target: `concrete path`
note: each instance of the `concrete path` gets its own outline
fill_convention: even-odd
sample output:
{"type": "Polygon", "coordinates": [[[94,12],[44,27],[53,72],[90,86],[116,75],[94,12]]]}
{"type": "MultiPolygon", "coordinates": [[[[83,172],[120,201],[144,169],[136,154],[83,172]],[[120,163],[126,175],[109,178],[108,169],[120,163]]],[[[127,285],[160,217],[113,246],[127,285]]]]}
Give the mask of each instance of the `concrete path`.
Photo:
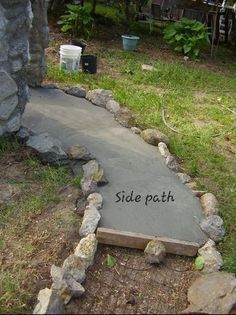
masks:
{"type": "Polygon", "coordinates": [[[60,90],[50,89],[33,89],[31,101],[27,106],[22,123],[36,132],[47,132],[51,135],[61,140],[65,147],[75,144],[85,145],[101,164],[110,183],[100,189],[104,199],[104,205],[101,211],[102,219],[99,226],[125,231],[142,233],[148,235],[162,236],[180,240],[196,242],[202,244],[206,239],[206,235],[199,229],[199,221],[203,215],[198,198],[194,197],[189,189],[180,182],[176,174],[169,170],[166,166],[156,147],[147,144],[137,135],[133,134],[130,130],[120,126],[109,112],[102,108],[93,105],[84,99],[80,99],[66,94],[60,90]],[[123,201],[122,197],[130,195],[133,190],[134,201],[123,201]]]}

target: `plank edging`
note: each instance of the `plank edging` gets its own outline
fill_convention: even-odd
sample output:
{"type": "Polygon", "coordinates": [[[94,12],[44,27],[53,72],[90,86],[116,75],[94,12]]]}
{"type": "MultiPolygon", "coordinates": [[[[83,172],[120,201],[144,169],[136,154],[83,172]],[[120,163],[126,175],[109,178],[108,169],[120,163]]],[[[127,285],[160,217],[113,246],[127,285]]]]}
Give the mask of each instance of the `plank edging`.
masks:
{"type": "Polygon", "coordinates": [[[165,237],[153,236],[147,235],[140,233],[129,232],[116,230],[108,228],[99,227],[97,229],[96,236],[99,243],[103,244],[112,245],[131,248],[141,249],[143,250],[146,246],[150,240],[157,239],[165,245],[167,253],[188,256],[193,257],[191,256],[196,256],[198,250],[200,246],[198,243],[187,241],[183,241],[169,238],[165,237]]]}

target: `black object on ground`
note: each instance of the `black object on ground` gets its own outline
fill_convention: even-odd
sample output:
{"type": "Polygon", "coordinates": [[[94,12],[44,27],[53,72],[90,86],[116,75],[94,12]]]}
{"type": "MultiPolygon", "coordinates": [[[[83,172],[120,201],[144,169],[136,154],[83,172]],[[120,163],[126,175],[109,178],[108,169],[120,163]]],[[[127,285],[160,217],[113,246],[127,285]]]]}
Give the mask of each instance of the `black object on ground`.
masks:
{"type": "Polygon", "coordinates": [[[82,55],[81,57],[82,67],[83,71],[88,73],[93,74],[97,72],[97,56],[95,55],[82,55]]]}

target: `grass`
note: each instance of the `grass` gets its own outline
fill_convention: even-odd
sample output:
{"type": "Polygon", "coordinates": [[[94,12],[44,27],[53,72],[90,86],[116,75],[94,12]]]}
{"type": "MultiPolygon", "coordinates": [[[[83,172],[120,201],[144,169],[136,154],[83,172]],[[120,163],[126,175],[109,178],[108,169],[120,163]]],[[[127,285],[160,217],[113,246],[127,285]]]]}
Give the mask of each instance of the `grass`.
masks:
{"type": "Polygon", "coordinates": [[[227,233],[223,241],[219,246],[224,258],[224,269],[236,273],[236,168],[235,164],[236,130],[236,123],[235,116],[227,108],[235,111],[236,103],[236,76],[235,59],[226,64],[223,72],[214,72],[203,67],[204,63],[175,61],[167,61],[150,57],[148,54],[123,51],[119,49],[115,49],[111,46],[100,50],[98,60],[105,62],[108,70],[94,75],[87,75],[82,73],[72,74],[65,74],[49,62],[48,75],[48,80],[68,85],[82,85],[88,88],[98,88],[111,89],[116,100],[130,108],[137,116],[138,123],[143,127],[157,127],[171,138],[170,147],[171,152],[177,156],[186,172],[196,180],[199,187],[215,194],[220,201],[220,213],[224,220],[227,233]],[[177,129],[180,133],[173,133],[163,122],[161,115],[162,108],[166,113],[166,119],[170,125],[177,129]],[[144,62],[153,65],[157,70],[150,72],[141,71],[141,66],[144,62]]]}
{"type": "MultiPolygon", "coordinates": [[[[35,231],[35,235],[27,235],[27,229],[33,224],[38,225],[32,220],[39,217],[47,210],[60,200],[58,190],[66,185],[70,184],[72,180],[67,169],[62,167],[58,168],[45,165],[43,166],[39,161],[32,157],[27,157],[21,162],[21,166],[25,169],[23,178],[15,179],[13,184],[20,188],[20,193],[18,197],[14,197],[9,203],[2,204],[0,210],[0,249],[3,254],[7,252],[5,259],[3,258],[1,266],[0,283],[0,313],[22,313],[29,312],[29,303],[32,299],[32,293],[22,287],[32,270],[28,267],[29,263],[32,258],[31,254],[40,250],[37,243],[30,242],[30,238],[34,238],[37,232],[41,238],[40,232],[35,231]],[[8,259],[12,254],[12,259],[8,259]]],[[[21,153],[24,148],[17,142],[15,138],[0,138],[0,149],[1,161],[8,160],[14,152],[21,153]]],[[[51,221],[51,228],[56,224],[51,221]]],[[[36,240],[40,243],[40,239],[36,240]]]]}

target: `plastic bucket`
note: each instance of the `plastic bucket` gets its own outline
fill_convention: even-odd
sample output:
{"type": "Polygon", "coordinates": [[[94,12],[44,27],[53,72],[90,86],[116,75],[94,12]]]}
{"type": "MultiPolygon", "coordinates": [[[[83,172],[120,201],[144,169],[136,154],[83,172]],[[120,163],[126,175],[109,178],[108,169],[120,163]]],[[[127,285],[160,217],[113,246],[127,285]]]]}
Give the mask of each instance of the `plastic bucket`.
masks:
{"type": "Polygon", "coordinates": [[[95,55],[82,55],[81,59],[82,63],[82,67],[83,71],[88,73],[93,74],[97,72],[97,56],[95,55]]]}
{"type": "Polygon", "coordinates": [[[62,69],[69,72],[75,72],[79,70],[79,66],[81,55],[82,48],[77,46],[71,45],[61,45],[60,48],[60,69],[62,69]]]}
{"type": "Polygon", "coordinates": [[[129,35],[122,35],[123,44],[123,48],[124,50],[128,50],[133,51],[137,49],[137,46],[138,40],[141,39],[137,36],[129,35]]]}

